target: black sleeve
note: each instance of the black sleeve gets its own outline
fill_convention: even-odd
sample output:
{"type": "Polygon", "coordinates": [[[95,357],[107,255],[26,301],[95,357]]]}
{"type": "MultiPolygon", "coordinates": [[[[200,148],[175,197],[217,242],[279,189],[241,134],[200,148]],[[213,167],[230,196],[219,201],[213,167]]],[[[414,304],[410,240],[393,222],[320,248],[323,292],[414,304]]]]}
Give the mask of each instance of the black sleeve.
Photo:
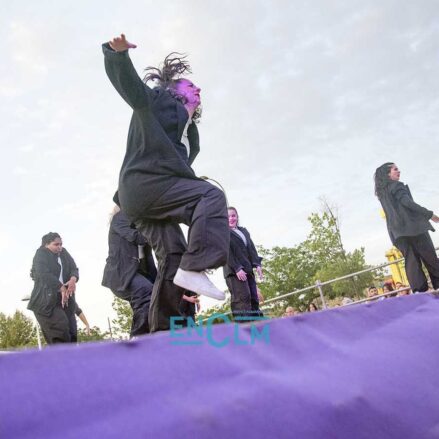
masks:
{"type": "Polygon", "coordinates": [[[56,275],[49,270],[48,255],[38,249],[34,257],[31,272],[33,276],[34,281],[40,281],[46,285],[52,290],[56,291],[60,289],[63,284],[60,281],[56,275]]]}
{"type": "Polygon", "coordinates": [[[262,257],[259,256],[257,252],[256,248],[247,229],[242,228],[247,236],[246,237],[248,241],[248,246],[250,254],[252,266],[255,267],[260,266],[262,261],[262,257]]]}
{"type": "Polygon", "coordinates": [[[134,110],[142,108],[149,107],[151,103],[151,89],[144,84],[138,75],[128,55],[128,50],[120,52],[115,52],[110,46],[108,42],[102,45],[104,55],[105,69],[108,77],[117,91],[121,96],[134,110]]]}
{"type": "Polygon", "coordinates": [[[415,212],[419,213],[427,219],[431,219],[433,215],[433,211],[431,211],[419,205],[413,201],[408,189],[402,182],[398,182],[392,189],[392,193],[397,202],[398,202],[408,209],[415,212]]]}
{"type": "Polygon", "coordinates": [[[82,312],[82,311],[79,307],[77,303],[75,301],[75,312],[76,316],[78,316],[79,318],[79,316],[82,312]]]}
{"type": "Polygon", "coordinates": [[[131,223],[125,215],[124,213],[120,212],[113,216],[111,223],[111,227],[114,232],[126,240],[132,243],[139,245],[146,245],[146,240],[140,232],[136,229],[131,227],[131,223]]]}
{"type": "MultiPolygon", "coordinates": [[[[67,275],[67,279],[69,279],[73,276],[75,276],[78,282],[79,280],[79,271],[77,266],[74,260],[67,250],[64,247],[62,251],[64,254],[66,262],[67,260],[67,265],[69,269],[67,273],[66,272],[67,275]]],[[[66,277],[65,277],[63,276],[65,280],[66,278],[66,277]]]]}
{"type": "Polygon", "coordinates": [[[233,241],[232,237],[231,236],[230,242],[230,246],[228,258],[228,262],[227,263],[232,270],[236,273],[242,269],[243,269],[243,264],[239,261],[238,256],[236,250],[236,246],[233,241]]]}

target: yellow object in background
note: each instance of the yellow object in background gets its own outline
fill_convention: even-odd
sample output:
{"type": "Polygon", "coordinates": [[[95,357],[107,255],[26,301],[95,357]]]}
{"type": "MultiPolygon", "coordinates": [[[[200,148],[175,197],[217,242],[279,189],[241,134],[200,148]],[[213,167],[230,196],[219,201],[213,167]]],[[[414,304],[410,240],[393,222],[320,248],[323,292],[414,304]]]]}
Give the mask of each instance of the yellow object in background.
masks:
{"type": "MultiPolygon", "coordinates": [[[[392,276],[394,283],[399,282],[405,285],[409,285],[405,269],[404,259],[400,262],[390,265],[392,276]]],[[[402,253],[394,246],[388,251],[387,251],[385,255],[389,262],[392,262],[403,257],[402,253]]]]}

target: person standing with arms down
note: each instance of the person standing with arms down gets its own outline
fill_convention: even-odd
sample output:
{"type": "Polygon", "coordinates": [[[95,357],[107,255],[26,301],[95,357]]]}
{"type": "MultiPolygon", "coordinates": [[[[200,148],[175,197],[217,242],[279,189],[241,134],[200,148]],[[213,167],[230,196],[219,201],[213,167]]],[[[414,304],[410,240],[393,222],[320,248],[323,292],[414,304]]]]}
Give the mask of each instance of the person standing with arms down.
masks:
{"type": "Polygon", "coordinates": [[[253,317],[262,317],[262,313],[259,308],[259,304],[258,291],[253,269],[255,269],[261,281],[263,278],[261,263],[262,259],[257,253],[257,251],[248,231],[244,228],[238,226],[239,218],[236,208],[229,206],[228,213],[230,233],[230,250],[227,265],[223,268],[225,280],[231,294],[231,307],[234,317],[241,317],[247,319],[253,317]]]}
{"type": "Polygon", "coordinates": [[[394,163],[388,162],[377,168],[374,176],[375,186],[375,193],[379,200],[385,213],[387,226],[391,241],[402,253],[405,259],[405,268],[410,285],[414,292],[424,292],[428,290],[428,282],[422,268],[423,263],[428,272],[434,289],[439,289],[439,261],[428,231],[435,231],[429,221],[439,222],[439,217],[429,210],[414,202],[408,186],[400,182],[400,171],[394,163]]]}
{"type": "Polygon", "coordinates": [[[126,153],[120,172],[118,190],[114,198],[122,210],[143,234],[153,249],[158,261],[158,274],[153,290],[149,316],[150,331],[169,329],[170,316],[179,316],[178,307],[185,289],[220,300],[224,300],[224,293],[211,283],[204,271],[222,266],[226,263],[229,244],[229,237],[225,196],[219,189],[196,176],[191,166],[199,150],[199,136],[194,120],[200,105],[200,88],[180,75],[192,72],[186,60],[176,54],[170,54],[165,60],[162,69],[149,68],[143,82],[139,77],[128,55],[128,50],[136,48],[122,35],[103,45],[106,72],[113,85],[133,111],[128,137],[126,153]],[[188,224],[189,228],[187,245],[178,223],[188,224]],[[152,79],[158,85],[152,89],[145,84],[152,79]]]}
{"type": "Polygon", "coordinates": [[[31,272],[31,277],[35,282],[28,305],[28,309],[33,311],[40,326],[45,339],[48,344],[63,343],[71,342],[70,320],[75,316],[76,304],[74,295],[76,288],[76,283],[79,279],[79,272],[74,260],[62,244],[61,236],[57,233],[51,232],[42,237],[42,242],[34,257],[31,272]]]}

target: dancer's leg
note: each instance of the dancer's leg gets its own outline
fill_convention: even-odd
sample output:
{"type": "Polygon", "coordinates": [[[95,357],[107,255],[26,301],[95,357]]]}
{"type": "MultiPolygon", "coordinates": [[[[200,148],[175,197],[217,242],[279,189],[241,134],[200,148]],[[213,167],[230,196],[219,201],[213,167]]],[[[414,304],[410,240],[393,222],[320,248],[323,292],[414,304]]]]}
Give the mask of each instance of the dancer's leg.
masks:
{"type": "Polygon", "coordinates": [[[410,286],[414,292],[423,292],[428,290],[428,284],[427,279],[422,269],[421,258],[412,242],[412,237],[401,237],[397,239],[396,244],[397,248],[402,252],[405,260],[405,269],[410,286]]]}
{"type": "Polygon", "coordinates": [[[428,232],[427,233],[413,237],[414,244],[419,255],[429,274],[432,285],[434,289],[439,289],[439,258],[438,258],[432,241],[430,236],[428,232]]]}
{"type": "Polygon", "coordinates": [[[182,257],[180,266],[183,270],[199,272],[208,269],[213,269],[223,266],[227,261],[230,234],[229,230],[226,204],[224,194],[214,186],[207,182],[202,180],[181,179],[149,207],[144,220],[139,222],[140,229],[150,220],[169,220],[176,223],[183,223],[189,226],[188,241],[188,246],[182,257]]]}
{"type": "Polygon", "coordinates": [[[158,264],[158,270],[156,279],[153,286],[152,295],[149,311],[149,320],[150,332],[169,329],[171,316],[180,316],[179,309],[179,304],[184,290],[173,283],[174,276],[180,264],[181,258],[186,249],[186,242],[183,234],[178,224],[170,221],[151,221],[149,222],[144,222],[138,228],[145,237],[152,248],[156,256],[158,264]]]}
{"type": "Polygon", "coordinates": [[[148,333],[149,331],[148,317],[151,299],[153,284],[146,278],[140,274],[136,274],[130,283],[128,288],[130,295],[129,301],[133,312],[133,318],[130,336],[132,337],[148,333]]]}

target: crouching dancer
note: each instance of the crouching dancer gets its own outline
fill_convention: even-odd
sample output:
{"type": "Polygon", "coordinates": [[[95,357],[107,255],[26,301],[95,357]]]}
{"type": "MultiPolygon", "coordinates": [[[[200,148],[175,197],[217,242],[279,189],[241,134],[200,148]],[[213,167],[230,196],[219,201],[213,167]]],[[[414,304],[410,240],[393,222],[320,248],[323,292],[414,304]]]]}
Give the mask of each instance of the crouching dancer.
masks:
{"type": "Polygon", "coordinates": [[[118,297],[129,302],[133,313],[130,337],[138,336],[149,332],[148,316],[150,305],[153,283],[156,277],[156,269],[151,250],[142,234],[132,226],[125,214],[115,206],[111,220],[108,238],[109,252],[104,271],[102,285],[109,288],[118,297]]]}
{"type": "Polygon", "coordinates": [[[191,166],[200,149],[198,131],[194,121],[197,117],[200,103],[200,89],[187,79],[180,78],[181,74],[190,73],[190,67],[183,57],[171,53],[165,60],[162,69],[149,68],[143,82],[139,77],[128,55],[128,50],[136,47],[122,35],[103,45],[106,72],[114,87],[133,110],[125,157],[120,171],[117,198],[123,211],[142,233],[155,252],[158,264],[158,275],[153,289],[149,315],[150,331],[168,329],[170,316],[179,315],[178,306],[185,289],[220,300],[224,299],[224,294],[211,283],[203,270],[218,268],[226,263],[229,244],[229,236],[226,203],[224,195],[220,190],[203,180],[197,178],[191,166]],[[189,225],[188,241],[187,245],[178,223],[189,225]],[[156,86],[152,89],[145,84],[149,81],[155,81],[156,86]]]}

